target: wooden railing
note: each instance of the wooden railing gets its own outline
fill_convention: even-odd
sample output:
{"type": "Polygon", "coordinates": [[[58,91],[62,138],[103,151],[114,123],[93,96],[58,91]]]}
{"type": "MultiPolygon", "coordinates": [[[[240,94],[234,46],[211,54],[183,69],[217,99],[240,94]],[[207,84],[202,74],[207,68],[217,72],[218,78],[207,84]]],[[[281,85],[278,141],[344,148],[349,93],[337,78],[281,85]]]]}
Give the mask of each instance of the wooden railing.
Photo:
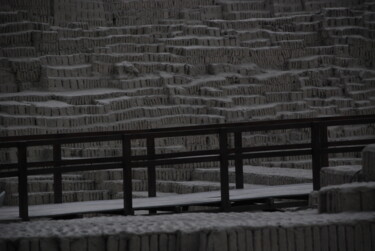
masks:
{"type": "Polygon", "coordinates": [[[314,190],[320,189],[320,169],[328,164],[328,153],[360,152],[367,144],[375,143],[375,137],[364,139],[334,141],[328,142],[327,128],[331,126],[365,124],[375,123],[375,115],[367,115],[365,116],[335,117],[328,117],[309,119],[263,121],[255,122],[209,125],[155,129],[147,130],[65,134],[7,137],[0,138],[0,148],[17,148],[18,154],[18,163],[0,164],[0,178],[9,177],[18,177],[19,189],[19,215],[24,220],[29,219],[28,208],[28,188],[27,184],[28,176],[35,175],[52,174],[54,178],[54,203],[62,203],[62,173],[121,168],[123,172],[124,214],[128,215],[133,214],[132,195],[132,168],[147,167],[148,177],[148,194],[151,198],[156,196],[156,180],[155,167],[159,165],[167,165],[216,161],[220,163],[221,203],[221,210],[226,211],[230,210],[229,185],[229,161],[233,160],[235,164],[235,180],[237,189],[243,188],[243,159],[307,155],[312,155],[313,186],[314,190]],[[247,132],[292,129],[300,129],[307,128],[311,130],[311,141],[308,143],[243,147],[243,133],[247,132]],[[155,139],[175,137],[202,136],[200,135],[217,135],[219,139],[219,149],[157,154],[155,152],[155,139]],[[61,158],[61,146],[67,144],[107,141],[122,141],[122,156],[118,157],[67,159],[61,158]],[[32,146],[53,146],[53,161],[27,162],[27,149],[32,146]],[[147,154],[132,156],[132,150],[131,141],[138,139],[145,139],[147,143],[147,154]],[[234,136],[234,147],[228,145],[228,135],[234,136]]]}

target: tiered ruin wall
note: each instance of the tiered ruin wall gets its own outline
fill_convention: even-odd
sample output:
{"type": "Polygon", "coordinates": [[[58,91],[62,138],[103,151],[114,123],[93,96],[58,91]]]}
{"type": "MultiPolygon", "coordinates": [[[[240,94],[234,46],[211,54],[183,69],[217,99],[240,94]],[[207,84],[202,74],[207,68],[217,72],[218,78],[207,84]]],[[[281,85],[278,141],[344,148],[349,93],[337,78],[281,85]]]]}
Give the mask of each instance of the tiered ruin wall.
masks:
{"type": "MultiPolygon", "coordinates": [[[[0,25],[0,136],[28,135],[70,132],[137,129],[271,119],[303,118],[320,116],[373,114],[375,110],[375,31],[374,27],[375,5],[372,1],[360,0],[334,1],[291,1],[271,0],[249,1],[199,0],[190,1],[174,0],[147,1],[83,0],[78,1],[68,0],[61,1],[47,0],[30,1],[22,0],[1,0],[0,25]]],[[[246,136],[246,143],[286,142],[305,141],[309,132],[293,132],[261,133],[246,136]]],[[[374,125],[364,127],[334,128],[329,131],[330,138],[342,136],[374,135],[374,125]]],[[[198,139],[192,142],[170,142],[169,147],[196,149],[207,141],[198,139]]],[[[75,151],[82,152],[88,147],[74,148],[65,147],[65,157],[75,151]]],[[[42,159],[46,150],[35,150],[29,158],[42,159]]],[[[2,153],[2,160],[12,162],[14,153],[2,153]]],[[[116,153],[118,146],[108,146],[116,153]]],[[[97,154],[94,146],[90,155],[97,154]]]]}

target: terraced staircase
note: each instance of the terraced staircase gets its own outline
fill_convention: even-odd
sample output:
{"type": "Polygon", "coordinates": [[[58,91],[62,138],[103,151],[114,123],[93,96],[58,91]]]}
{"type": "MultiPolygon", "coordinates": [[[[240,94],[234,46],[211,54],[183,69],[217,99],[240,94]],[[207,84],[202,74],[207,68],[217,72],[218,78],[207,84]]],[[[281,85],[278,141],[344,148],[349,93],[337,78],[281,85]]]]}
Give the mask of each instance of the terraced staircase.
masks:
{"type": "MultiPolygon", "coordinates": [[[[81,175],[73,174],[75,175],[63,175],[63,202],[98,200],[111,199],[109,192],[106,190],[97,190],[95,182],[92,180],[87,180],[81,175]]],[[[54,203],[53,184],[53,176],[30,176],[28,181],[29,201],[30,205],[54,203]]],[[[16,178],[9,178],[7,179],[0,180],[0,189],[6,191],[4,205],[18,205],[18,182],[16,178]]]]}
{"type": "MultiPolygon", "coordinates": [[[[97,1],[39,1],[32,5],[27,1],[4,1],[0,17],[0,136],[28,135],[57,133],[123,130],[275,119],[306,118],[321,116],[374,114],[375,108],[375,49],[374,34],[375,2],[362,0],[328,1],[295,0],[286,2],[281,0],[227,0],[97,1]]],[[[165,167],[159,170],[158,190],[161,194],[203,191],[217,188],[216,180],[206,180],[197,176],[202,165],[191,166],[181,180],[172,175],[177,169],[165,167]],[[162,172],[172,173],[162,177],[162,172]]],[[[270,143],[305,143],[310,132],[301,130],[297,132],[281,131],[273,133],[263,132],[244,136],[244,145],[266,145],[270,143]]],[[[99,145],[91,144],[63,146],[63,158],[76,158],[100,156],[118,156],[121,151],[119,141],[99,145]]],[[[219,143],[215,137],[158,141],[158,152],[213,148],[219,143]]],[[[100,178],[91,188],[95,198],[121,198],[118,179],[100,178]]],[[[305,157],[252,161],[246,164],[305,169],[310,168],[310,162],[305,157]]],[[[374,125],[330,128],[329,138],[368,136],[375,134],[374,125]]],[[[34,148],[29,150],[29,160],[51,159],[52,148],[34,148]]],[[[143,171],[134,172],[134,186],[142,197],[147,187],[146,179],[136,179],[143,171]]],[[[358,155],[343,155],[333,160],[333,164],[358,163],[358,155]]],[[[0,150],[0,162],[14,162],[17,154],[15,150],[7,152],[0,150]]],[[[78,183],[93,180],[89,174],[79,174],[78,183]]],[[[145,151],[145,142],[137,142],[140,152],[145,151]]],[[[34,201],[53,201],[39,198],[34,201]]],[[[51,182],[40,178],[40,182],[51,182]]]]}

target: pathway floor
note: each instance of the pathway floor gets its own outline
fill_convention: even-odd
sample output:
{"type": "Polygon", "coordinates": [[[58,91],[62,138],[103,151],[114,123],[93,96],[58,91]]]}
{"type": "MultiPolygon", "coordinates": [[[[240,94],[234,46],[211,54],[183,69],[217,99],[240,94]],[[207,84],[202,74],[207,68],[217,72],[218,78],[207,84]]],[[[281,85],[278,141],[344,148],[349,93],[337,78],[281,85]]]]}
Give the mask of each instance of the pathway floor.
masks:
{"type": "MultiPolygon", "coordinates": [[[[66,216],[85,213],[100,213],[111,212],[123,209],[123,199],[116,200],[105,200],[95,201],[77,202],[58,204],[35,205],[29,206],[29,218],[66,216]]],[[[133,204],[134,210],[142,210],[159,209],[182,206],[209,206],[220,202],[220,191],[207,192],[177,195],[173,196],[148,198],[137,198],[133,199],[133,204]]],[[[307,195],[312,191],[312,183],[306,183],[304,184],[298,184],[274,186],[254,188],[230,190],[230,200],[233,202],[248,201],[269,198],[292,197],[307,195]]],[[[19,214],[18,207],[14,206],[4,206],[0,208],[0,221],[8,221],[19,220],[19,214]]]]}

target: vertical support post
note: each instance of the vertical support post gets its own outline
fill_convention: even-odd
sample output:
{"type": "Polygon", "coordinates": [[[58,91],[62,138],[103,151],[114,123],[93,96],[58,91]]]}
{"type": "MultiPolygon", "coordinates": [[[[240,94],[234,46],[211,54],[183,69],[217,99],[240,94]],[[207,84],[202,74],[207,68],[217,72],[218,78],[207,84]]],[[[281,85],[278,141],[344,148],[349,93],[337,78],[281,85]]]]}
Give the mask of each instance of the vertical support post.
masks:
{"type": "Polygon", "coordinates": [[[27,221],[29,220],[28,205],[28,189],[27,168],[27,148],[25,143],[24,142],[20,142],[18,146],[18,180],[19,202],[19,215],[22,220],[27,221]]]}
{"type": "MultiPolygon", "coordinates": [[[[151,164],[149,165],[148,166],[147,172],[148,174],[148,196],[151,197],[156,197],[156,174],[155,165],[151,164]]],[[[148,159],[149,161],[154,160],[155,152],[155,141],[153,137],[148,137],[147,140],[147,153],[148,159]]]]}
{"type": "Polygon", "coordinates": [[[244,187],[243,167],[243,160],[241,156],[240,156],[242,153],[242,132],[235,132],[234,134],[235,154],[235,173],[236,189],[243,189],[244,187]]]}
{"type": "Polygon", "coordinates": [[[54,144],[53,147],[53,152],[54,170],[53,174],[54,182],[53,186],[54,188],[54,203],[62,203],[62,174],[60,170],[59,170],[61,163],[60,165],[61,157],[61,144],[54,144]]]}
{"type": "Polygon", "coordinates": [[[123,182],[124,210],[124,214],[127,215],[132,215],[134,214],[133,210],[132,195],[132,180],[131,159],[131,141],[129,137],[125,135],[124,134],[122,138],[123,162],[123,182]]]}
{"type": "MultiPolygon", "coordinates": [[[[156,174],[155,165],[151,164],[149,164],[147,168],[148,180],[148,196],[151,197],[156,197],[156,174]]],[[[152,137],[147,137],[147,156],[149,161],[154,160],[155,152],[155,139],[152,137]]],[[[156,210],[152,209],[150,211],[149,209],[149,214],[156,214],[157,212],[156,210]]]]}
{"type": "Polygon", "coordinates": [[[229,188],[229,173],[228,166],[229,168],[228,153],[228,145],[227,132],[224,130],[220,130],[219,136],[220,156],[220,172],[221,194],[221,210],[224,211],[229,211],[230,209],[229,188]]]}
{"type": "Polygon", "coordinates": [[[320,190],[320,172],[322,167],[329,165],[328,159],[327,144],[328,140],[327,133],[327,126],[321,124],[315,121],[312,125],[311,129],[312,159],[313,184],[313,190],[320,190]]]}

